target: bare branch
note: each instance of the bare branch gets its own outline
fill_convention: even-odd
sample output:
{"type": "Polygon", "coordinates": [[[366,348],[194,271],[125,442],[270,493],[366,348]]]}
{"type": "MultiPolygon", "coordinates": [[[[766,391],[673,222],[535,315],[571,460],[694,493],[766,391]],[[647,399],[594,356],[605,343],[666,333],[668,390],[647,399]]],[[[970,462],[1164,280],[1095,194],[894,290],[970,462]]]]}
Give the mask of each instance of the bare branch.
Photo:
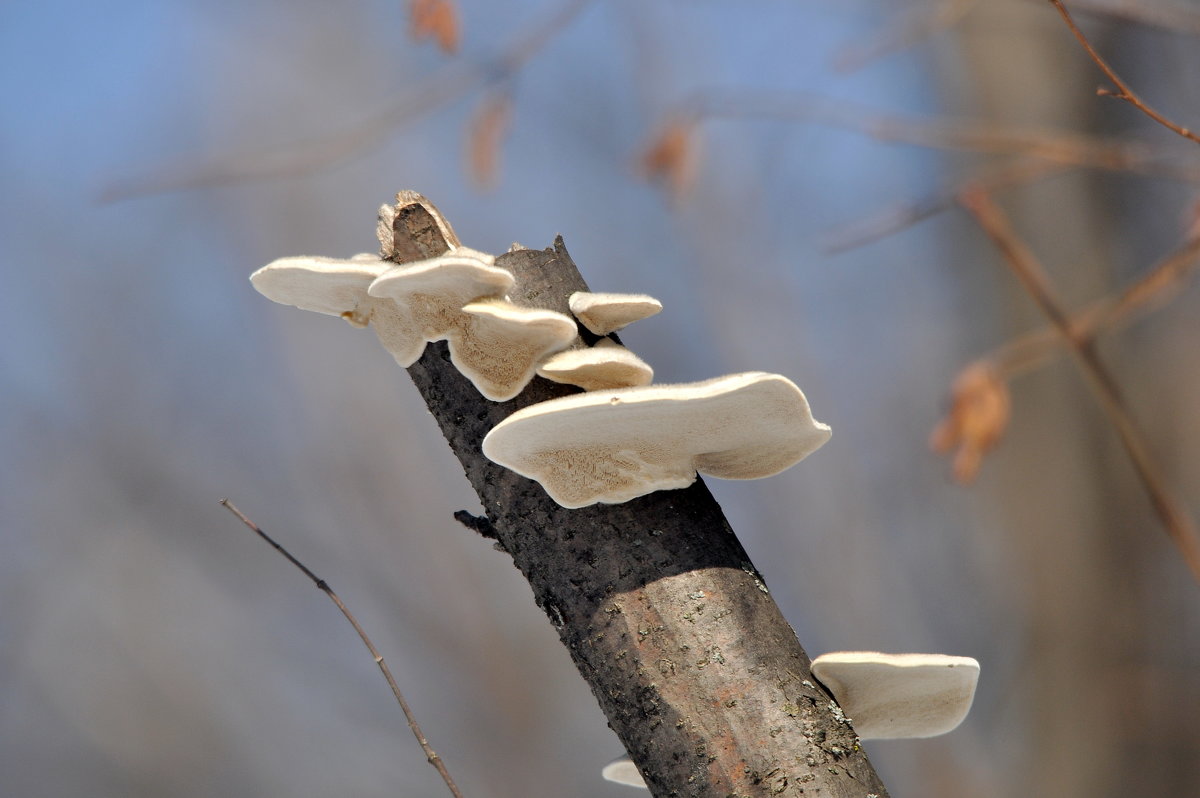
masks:
{"type": "MultiPolygon", "coordinates": [[[[1165,304],[1181,291],[1200,264],[1200,236],[1193,236],[1182,246],[1158,263],[1139,279],[1130,285],[1115,299],[1105,299],[1074,315],[1070,321],[1073,337],[1086,343],[1092,343],[1099,334],[1117,329],[1165,304]]],[[[1050,327],[1022,336],[1002,346],[984,359],[994,363],[1004,379],[1009,379],[1046,363],[1060,350],[1061,337],[1050,327]]]]}
{"type": "Polygon", "coordinates": [[[900,22],[887,21],[881,31],[865,42],[855,42],[841,50],[834,58],[834,69],[843,72],[855,71],[878,59],[911,47],[930,37],[946,30],[957,24],[975,4],[976,0],[935,0],[920,7],[909,10],[900,22]]]}
{"type": "Polygon", "coordinates": [[[876,241],[904,230],[957,204],[959,194],[967,187],[972,185],[994,191],[1031,183],[1069,171],[1072,167],[1064,164],[1032,158],[1018,158],[984,169],[972,177],[939,189],[926,197],[889,206],[866,216],[837,225],[826,234],[823,249],[828,254],[841,253],[876,241]]]}
{"type": "Polygon", "coordinates": [[[944,118],[924,118],[879,112],[873,109],[812,94],[775,94],[709,90],[696,94],[671,113],[672,125],[694,136],[694,124],[706,119],[727,118],[763,118],[792,120],[855,130],[876,139],[941,149],[975,152],[987,155],[1018,155],[1023,159],[991,168],[923,199],[895,205],[834,231],[825,246],[828,251],[843,251],[893,234],[952,206],[963,189],[974,184],[995,190],[1028,183],[1077,167],[1127,173],[1200,183],[1200,164],[1193,159],[1182,159],[1144,142],[1088,136],[1067,131],[1005,127],[983,120],[944,118]]]}
{"type": "Polygon", "coordinates": [[[252,521],[227,499],[221,499],[221,503],[245,525],[270,545],[310,579],[315,585],[329,597],[353,627],[377,664],[406,718],[409,726],[425,754],[428,762],[433,765],[455,798],[462,798],[441,757],[433,750],[418,724],[413,713],[385,661],[355,617],[330,586],[252,521]]]}
{"type": "Polygon", "coordinates": [[[754,93],[740,90],[724,92],[710,90],[692,96],[675,114],[696,119],[727,118],[763,118],[791,120],[855,130],[876,139],[933,148],[993,154],[1024,155],[1074,166],[1132,172],[1193,182],[1200,181],[1200,168],[1193,159],[1179,160],[1161,149],[1138,141],[1098,138],[1072,132],[1026,128],[1002,127],[991,121],[953,118],[924,118],[879,112],[866,106],[835,100],[815,94],[754,93]]]}
{"type": "MultiPolygon", "coordinates": [[[[912,11],[909,16],[898,24],[891,24],[872,41],[847,47],[835,60],[835,67],[844,71],[856,69],[875,59],[915,45],[924,39],[953,27],[963,18],[974,0],[939,0],[912,11]]],[[[1107,18],[1186,35],[1200,36],[1200,11],[1195,5],[1159,0],[1063,0],[1072,11],[1087,15],[1107,18]]]]}
{"type": "Polygon", "coordinates": [[[1128,102],[1158,123],[1183,137],[1200,144],[1200,135],[1168,119],[1147,105],[1124,80],[1120,78],[1095,49],[1091,43],[1075,23],[1071,15],[1061,0],[1049,0],[1093,61],[1116,87],[1116,91],[1104,88],[1097,89],[1097,94],[1101,96],[1110,96],[1128,102]]]}
{"type": "Polygon", "coordinates": [[[1115,380],[1096,352],[1092,341],[1083,339],[1056,297],[1040,263],[1014,231],[1006,216],[985,191],[976,189],[963,192],[959,200],[1001,252],[1005,261],[1042,312],[1051,322],[1056,332],[1069,346],[1095,390],[1105,411],[1114,425],[1155,510],[1197,581],[1200,581],[1200,543],[1194,525],[1183,506],[1167,489],[1165,481],[1134,423],[1115,380]]]}
{"type": "Polygon", "coordinates": [[[1149,2],[1128,2],[1128,0],[1068,0],[1067,5],[1073,10],[1086,14],[1108,17],[1159,29],[1191,35],[1200,35],[1200,12],[1193,6],[1156,0],[1149,2]]]}

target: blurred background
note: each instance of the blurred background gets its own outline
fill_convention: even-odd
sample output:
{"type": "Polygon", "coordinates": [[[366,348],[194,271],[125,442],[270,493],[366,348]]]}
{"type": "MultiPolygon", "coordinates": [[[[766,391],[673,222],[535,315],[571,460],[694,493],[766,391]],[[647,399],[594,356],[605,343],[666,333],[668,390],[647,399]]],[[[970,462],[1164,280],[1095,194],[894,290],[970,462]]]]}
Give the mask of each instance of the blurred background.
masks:
{"type": "MultiPolygon", "coordinates": [[[[18,0],[0,5],[0,167],[6,199],[0,225],[0,770],[9,796],[443,796],[368,654],[329,601],[217,504],[227,496],[340,591],[387,657],[425,730],[467,796],[635,796],[598,773],[622,749],[509,559],[451,518],[478,503],[410,381],[369,333],[260,298],[246,277],[277,256],[375,251],[375,210],[401,188],[419,189],[440,206],[467,245],[500,253],[513,241],[544,248],[560,232],[593,290],[652,293],[666,309],[622,335],[666,383],[762,369],[795,379],[835,436],[815,457],[768,481],[709,483],[807,650],[932,651],[978,657],[983,673],[973,713],[955,733],[931,740],[867,743],[893,796],[1185,796],[1200,783],[1200,590],[1166,534],[1091,387],[1069,356],[1055,356],[1011,380],[1011,421],[969,486],[927,444],[964,366],[1045,323],[983,232],[950,198],[971,181],[1006,175],[995,195],[1071,310],[1113,295],[1182,244],[1195,219],[1197,147],[1094,89],[1105,80],[1046,2],[726,2],[530,0],[509,3],[279,0],[92,3],[18,0]],[[1097,170],[1062,164],[1087,149],[1075,139],[1050,175],[1032,149],[1058,134],[1134,141],[1163,167],[1097,170]],[[861,241],[860,232],[909,213],[923,202],[930,217],[861,241]],[[973,120],[975,136],[948,149],[950,120],[973,120]],[[412,36],[414,11],[431,35],[412,36]]],[[[1171,492],[1200,513],[1200,293],[1181,282],[1177,298],[1098,342],[1171,492]]],[[[1200,3],[1179,0],[1074,3],[1084,30],[1146,100],[1183,125],[1200,126],[1200,3]]]]}

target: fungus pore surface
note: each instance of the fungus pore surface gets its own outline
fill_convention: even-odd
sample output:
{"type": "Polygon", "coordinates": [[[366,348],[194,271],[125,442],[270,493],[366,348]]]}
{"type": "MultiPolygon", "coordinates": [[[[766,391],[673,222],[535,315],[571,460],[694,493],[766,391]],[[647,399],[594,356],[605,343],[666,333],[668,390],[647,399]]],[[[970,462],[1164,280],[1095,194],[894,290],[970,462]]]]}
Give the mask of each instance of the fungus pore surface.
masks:
{"type": "Polygon", "coordinates": [[[471,380],[484,396],[494,401],[505,401],[517,395],[532,379],[539,362],[551,353],[566,348],[577,336],[577,326],[570,317],[550,310],[522,308],[503,300],[491,299],[465,305],[462,310],[468,321],[448,336],[451,359],[459,370],[471,380]]]}

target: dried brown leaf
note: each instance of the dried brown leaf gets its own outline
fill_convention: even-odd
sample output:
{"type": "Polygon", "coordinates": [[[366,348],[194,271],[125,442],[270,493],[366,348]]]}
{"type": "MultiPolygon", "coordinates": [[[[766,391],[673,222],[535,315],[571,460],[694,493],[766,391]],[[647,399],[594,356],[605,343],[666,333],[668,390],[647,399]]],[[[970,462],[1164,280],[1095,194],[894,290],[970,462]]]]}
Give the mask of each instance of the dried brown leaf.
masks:
{"type": "Polygon", "coordinates": [[[489,188],[495,186],[499,174],[501,147],[512,117],[512,104],[510,95],[503,93],[485,97],[473,118],[468,129],[467,154],[469,172],[472,178],[480,187],[489,188]]]}
{"type": "Polygon", "coordinates": [[[680,199],[688,193],[695,181],[697,161],[697,145],[694,121],[676,119],[668,122],[644,150],[640,162],[640,170],[647,179],[664,184],[673,198],[680,199]]]}
{"type": "Polygon", "coordinates": [[[939,453],[945,454],[953,450],[952,468],[955,480],[964,484],[972,481],[980,468],[984,455],[996,445],[1004,433],[1011,414],[1011,400],[1007,384],[989,362],[976,362],[969,365],[958,375],[951,389],[951,407],[945,418],[939,423],[930,436],[930,447],[939,453]]]}
{"type": "Polygon", "coordinates": [[[452,0],[410,0],[410,35],[416,42],[428,38],[433,38],[444,53],[453,54],[458,50],[459,36],[458,11],[452,0]]]}

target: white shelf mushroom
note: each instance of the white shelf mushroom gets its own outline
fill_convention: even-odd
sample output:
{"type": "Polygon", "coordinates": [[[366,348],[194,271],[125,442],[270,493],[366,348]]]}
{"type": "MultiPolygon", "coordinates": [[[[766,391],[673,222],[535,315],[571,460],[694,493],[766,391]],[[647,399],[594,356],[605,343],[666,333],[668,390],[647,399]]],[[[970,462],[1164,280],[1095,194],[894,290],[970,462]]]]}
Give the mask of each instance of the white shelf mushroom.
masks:
{"type": "Polygon", "coordinates": [[[577,337],[577,328],[573,320],[563,314],[548,310],[523,308],[498,298],[466,304],[462,309],[469,321],[447,335],[451,360],[484,396],[494,401],[505,401],[517,395],[533,379],[538,363],[549,354],[565,348],[577,337]]]}
{"type": "Polygon", "coordinates": [[[875,652],[832,652],[817,657],[812,663],[812,672],[833,694],[862,739],[921,738],[943,734],[956,728],[966,716],[972,704],[980,670],[978,660],[968,657],[933,654],[886,654],[875,652]]]}
{"type": "Polygon", "coordinates": [[[441,257],[400,265],[366,254],[347,260],[317,257],[280,258],[250,276],[255,288],[274,301],[341,317],[357,327],[372,325],[383,344],[403,368],[418,361],[428,341],[448,339],[451,359],[485,397],[500,402],[516,396],[533,377],[537,365],[547,354],[567,348],[577,337],[577,325],[569,316],[551,311],[520,308],[500,298],[515,284],[513,274],[494,265],[493,256],[460,246],[441,257]]]}
{"type": "Polygon", "coordinates": [[[653,378],[653,369],[634,353],[609,338],[602,338],[593,346],[560,352],[545,360],[537,369],[538,375],[555,382],[574,385],[588,391],[649,385],[653,378]]]}
{"type": "MultiPolygon", "coordinates": [[[[831,652],[812,660],[812,672],[832,693],[860,739],[924,738],[946,733],[957,727],[966,716],[972,704],[979,673],[979,661],[969,657],[934,654],[884,654],[876,652],[831,652]]],[[[629,757],[620,757],[604,767],[601,774],[606,780],[635,787],[646,788],[644,779],[629,757]]]]}
{"type": "Polygon", "coordinates": [[[576,336],[576,325],[569,317],[552,311],[520,308],[499,298],[515,283],[509,271],[495,266],[493,256],[459,247],[441,257],[395,267],[370,284],[370,296],[390,299],[410,313],[423,343],[447,339],[453,364],[490,400],[503,401],[514,397],[532,379],[537,363],[549,353],[565,348],[576,336]]]}
{"type": "Polygon", "coordinates": [[[605,780],[629,786],[648,789],[643,777],[629,757],[620,757],[607,764],[602,770],[602,775],[605,780]]]}
{"type": "Polygon", "coordinates": [[[491,460],[540,483],[550,496],[564,508],[578,508],[597,503],[619,503],[659,490],[688,487],[699,472],[724,479],[753,479],[774,475],[790,467],[821,446],[831,436],[829,427],[814,420],[802,391],[784,376],[752,371],[695,383],[596,391],[551,400],[519,410],[492,429],[482,442],[483,453],[491,460]]]}
{"type": "Polygon", "coordinates": [[[290,257],[278,259],[254,272],[250,279],[256,290],[273,301],[325,314],[338,316],[357,327],[372,326],[381,342],[401,366],[407,367],[418,359],[425,345],[411,316],[405,309],[388,299],[370,297],[367,290],[371,283],[396,265],[392,262],[381,260],[370,255],[357,255],[348,260],[319,257],[290,257]]]}
{"type": "Polygon", "coordinates": [[[569,308],[585,327],[595,334],[602,336],[617,331],[634,322],[654,315],[662,310],[662,303],[648,295],[636,294],[575,292],[568,299],[569,308]]]}
{"type": "Polygon", "coordinates": [[[502,296],[514,285],[515,279],[507,270],[495,266],[493,256],[464,248],[459,248],[439,257],[395,266],[371,283],[368,292],[372,297],[389,299],[408,309],[419,326],[424,342],[440,340],[449,332],[463,323],[462,306],[481,298],[502,296]]]}

